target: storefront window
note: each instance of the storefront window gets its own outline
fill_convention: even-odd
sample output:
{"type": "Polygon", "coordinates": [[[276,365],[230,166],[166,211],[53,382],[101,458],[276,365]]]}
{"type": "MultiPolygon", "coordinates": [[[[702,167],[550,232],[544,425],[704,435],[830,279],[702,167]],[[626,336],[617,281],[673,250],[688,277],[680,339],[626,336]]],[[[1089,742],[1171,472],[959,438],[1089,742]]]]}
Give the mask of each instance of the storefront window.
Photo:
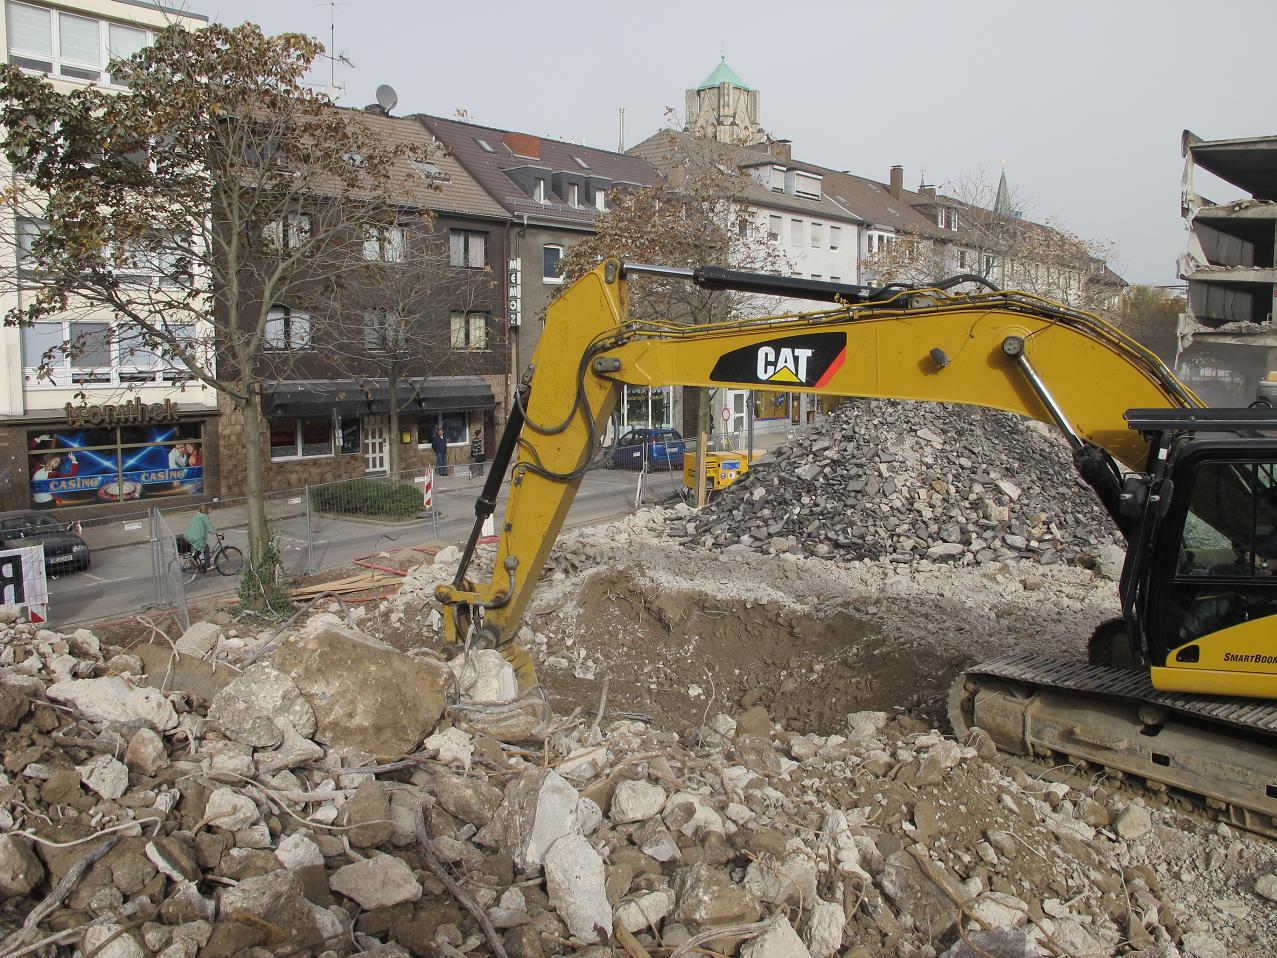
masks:
{"type": "Polygon", "coordinates": [[[465,410],[449,410],[444,412],[423,415],[418,421],[418,445],[428,446],[436,428],[442,424],[445,437],[449,445],[457,445],[468,444],[471,440],[469,426],[469,412],[465,410]]]}
{"type": "Polygon", "coordinates": [[[359,454],[362,448],[360,420],[354,417],[350,418],[343,417],[340,421],[341,451],[342,455],[359,454]]]}
{"type": "Polygon", "coordinates": [[[197,494],[202,493],[204,464],[201,423],[56,430],[33,430],[28,432],[28,465],[32,506],[44,509],[197,494]]]}
{"type": "Polygon", "coordinates": [[[333,455],[334,430],[332,417],[309,417],[303,418],[272,419],[270,423],[270,455],[273,460],[304,458],[319,458],[333,455]]]}
{"type": "Polygon", "coordinates": [[[622,428],[648,428],[672,427],[672,409],[673,387],[664,387],[653,390],[641,387],[624,387],[622,428]]]}
{"type": "Polygon", "coordinates": [[[757,410],[755,418],[759,420],[767,420],[788,419],[790,415],[790,405],[791,393],[760,390],[757,394],[757,410]]]}

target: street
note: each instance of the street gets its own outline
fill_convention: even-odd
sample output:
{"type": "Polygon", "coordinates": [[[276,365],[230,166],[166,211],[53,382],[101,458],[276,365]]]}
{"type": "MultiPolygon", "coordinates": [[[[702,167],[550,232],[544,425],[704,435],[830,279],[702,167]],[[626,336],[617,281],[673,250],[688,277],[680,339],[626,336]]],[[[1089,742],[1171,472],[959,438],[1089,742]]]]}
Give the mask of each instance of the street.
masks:
{"type": "MultiPolygon", "coordinates": [[[[113,548],[94,549],[91,570],[49,579],[49,619],[56,627],[126,616],[155,605],[149,542],[140,542],[113,548]]],[[[315,571],[349,565],[356,558],[384,550],[435,542],[448,543],[464,541],[474,522],[473,504],[481,483],[471,482],[460,488],[443,488],[437,496],[438,532],[429,518],[401,524],[367,522],[316,516],[311,521],[312,559],[315,571]]],[[[585,475],[566,522],[570,525],[588,524],[624,514],[633,509],[638,477],[636,472],[595,470],[585,475]]],[[[285,566],[296,575],[307,572],[307,518],[303,515],[272,523],[285,566]]],[[[196,599],[236,590],[238,579],[211,572],[188,586],[187,598],[196,599]]],[[[644,478],[644,503],[653,503],[666,499],[676,490],[679,477],[655,473],[644,478]]],[[[247,533],[243,527],[223,528],[227,544],[247,550],[247,533]]],[[[498,522],[504,509],[505,490],[498,503],[498,522]]]]}

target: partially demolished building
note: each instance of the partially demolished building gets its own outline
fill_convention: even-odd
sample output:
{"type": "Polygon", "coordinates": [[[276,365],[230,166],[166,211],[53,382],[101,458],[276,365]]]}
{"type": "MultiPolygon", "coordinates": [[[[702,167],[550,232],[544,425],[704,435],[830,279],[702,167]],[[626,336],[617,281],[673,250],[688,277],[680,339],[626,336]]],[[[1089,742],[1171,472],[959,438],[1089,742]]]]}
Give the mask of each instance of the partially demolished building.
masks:
{"type": "Polygon", "coordinates": [[[1187,252],[1179,259],[1179,276],[1188,283],[1187,310],[1180,320],[1178,371],[1212,405],[1247,405],[1266,391],[1259,386],[1272,372],[1277,378],[1277,328],[1272,324],[1277,289],[1277,135],[1205,141],[1186,129],[1182,136],[1182,153],[1185,159],[1181,202],[1189,236],[1187,252]],[[1212,200],[1198,192],[1202,170],[1249,195],[1229,201],[1212,200]]]}

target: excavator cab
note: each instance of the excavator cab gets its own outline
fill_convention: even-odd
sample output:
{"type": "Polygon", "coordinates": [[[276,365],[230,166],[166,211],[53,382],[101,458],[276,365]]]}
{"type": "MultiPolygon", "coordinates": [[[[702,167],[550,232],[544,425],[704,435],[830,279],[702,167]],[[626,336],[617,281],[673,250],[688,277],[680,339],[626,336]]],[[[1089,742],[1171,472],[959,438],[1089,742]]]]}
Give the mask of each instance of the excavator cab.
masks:
{"type": "Polygon", "coordinates": [[[1149,439],[1151,465],[1143,519],[1134,530],[1123,578],[1124,617],[1129,635],[1141,637],[1153,687],[1157,690],[1277,699],[1277,605],[1277,421],[1267,409],[1132,410],[1127,421],[1149,439]]]}

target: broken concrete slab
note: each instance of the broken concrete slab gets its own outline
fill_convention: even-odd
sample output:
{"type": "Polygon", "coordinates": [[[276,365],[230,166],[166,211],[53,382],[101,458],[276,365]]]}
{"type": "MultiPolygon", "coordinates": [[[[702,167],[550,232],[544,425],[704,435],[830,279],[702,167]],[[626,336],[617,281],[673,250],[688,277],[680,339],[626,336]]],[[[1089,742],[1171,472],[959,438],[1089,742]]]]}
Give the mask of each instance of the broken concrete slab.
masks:
{"type": "Polygon", "coordinates": [[[285,640],[275,654],[272,664],[291,678],[314,710],[317,725],[316,740],[330,746],[352,746],[362,748],[382,759],[392,759],[410,753],[434,727],[443,711],[446,667],[436,662],[412,658],[360,632],[324,622],[316,628],[305,629],[285,640]]]}
{"type": "Polygon", "coordinates": [[[53,701],[70,706],[92,721],[108,724],[145,724],[159,731],[167,731],[179,724],[176,712],[164,696],[154,689],[137,687],[119,677],[79,679],[56,683],[48,687],[45,694],[53,701]]]}

